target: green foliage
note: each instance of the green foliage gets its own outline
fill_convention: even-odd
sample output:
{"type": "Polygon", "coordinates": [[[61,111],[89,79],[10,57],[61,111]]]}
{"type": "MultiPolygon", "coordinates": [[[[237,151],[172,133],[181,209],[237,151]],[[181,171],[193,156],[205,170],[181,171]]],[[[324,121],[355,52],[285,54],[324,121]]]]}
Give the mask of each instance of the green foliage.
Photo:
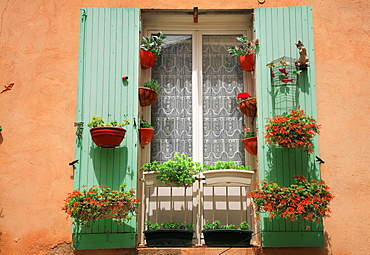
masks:
{"type": "Polygon", "coordinates": [[[203,169],[206,171],[213,170],[232,169],[245,170],[250,170],[250,166],[241,166],[236,164],[232,161],[226,161],[224,162],[220,161],[216,161],[218,162],[214,165],[206,165],[208,164],[203,165],[203,169]]]}
{"type": "Polygon", "coordinates": [[[169,160],[161,164],[156,161],[145,163],[141,168],[142,170],[147,171],[157,171],[156,178],[161,181],[165,183],[173,183],[179,187],[190,187],[196,180],[195,176],[202,170],[199,162],[195,162],[189,157],[184,154],[179,155],[179,153],[175,153],[174,160],[169,160]]]}
{"type": "MultiPolygon", "coordinates": [[[[171,222],[167,223],[163,222],[162,224],[161,222],[162,229],[181,229],[192,230],[194,225],[193,223],[188,224],[186,225],[182,222],[171,222]]],[[[160,225],[158,224],[151,224],[151,222],[150,221],[146,221],[145,224],[146,225],[148,230],[151,230],[160,229],[160,225]]]]}
{"type": "Polygon", "coordinates": [[[145,82],[143,85],[143,87],[145,87],[149,88],[153,90],[158,94],[158,89],[160,86],[159,82],[153,79],[153,80],[145,82]]]}
{"type": "Polygon", "coordinates": [[[157,34],[150,37],[143,37],[142,40],[140,48],[142,50],[144,50],[152,52],[156,55],[160,55],[161,51],[161,46],[159,45],[163,44],[164,39],[168,36],[163,35],[162,31],[157,34]]]}
{"type": "Polygon", "coordinates": [[[221,222],[218,220],[216,220],[212,223],[207,220],[207,224],[203,225],[203,229],[206,230],[226,229],[235,229],[244,230],[248,230],[250,229],[250,225],[245,221],[241,223],[240,224],[240,228],[235,228],[237,227],[233,224],[225,225],[221,225],[221,222]]]}
{"type": "Polygon", "coordinates": [[[236,46],[228,47],[228,51],[230,55],[235,56],[247,55],[254,54],[258,53],[259,47],[259,41],[257,40],[254,41],[248,40],[246,36],[241,36],[243,37],[239,37],[235,38],[242,44],[236,46]]]}
{"type": "Polygon", "coordinates": [[[146,121],[144,120],[140,120],[140,128],[147,128],[154,129],[154,127],[146,121]]]}
{"type": "Polygon", "coordinates": [[[91,121],[86,125],[91,128],[103,126],[121,127],[123,128],[125,126],[130,124],[130,121],[127,119],[125,119],[123,123],[119,123],[115,120],[109,122],[105,125],[103,118],[95,116],[93,116],[91,121]]]}
{"type": "Polygon", "coordinates": [[[87,190],[84,186],[68,194],[62,209],[63,210],[74,219],[74,223],[80,226],[89,227],[91,223],[101,219],[112,218],[118,224],[125,224],[127,220],[131,219],[133,215],[136,215],[136,210],[139,204],[140,200],[136,198],[135,191],[131,189],[127,191],[125,190],[126,184],[122,184],[118,190],[111,190],[107,185],[93,186],[87,190]]]}

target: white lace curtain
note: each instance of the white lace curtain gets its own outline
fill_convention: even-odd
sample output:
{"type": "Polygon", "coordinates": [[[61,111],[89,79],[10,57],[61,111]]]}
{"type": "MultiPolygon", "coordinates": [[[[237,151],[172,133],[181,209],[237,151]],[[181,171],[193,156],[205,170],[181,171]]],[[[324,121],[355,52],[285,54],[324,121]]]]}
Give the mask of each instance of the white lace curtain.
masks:
{"type": "MultiPolygon", "coordinates": [[[[203,141],[197,141],[194,146],[203,146],[203,163],[212,164],[219,160],[223,161],[230,160],[240,164],[244,164],[245,152],[241,140],[243,133],[243,116],[239,110],[236,101],[237,94],[243,91],[243,73],[238,64],[236,57],[229,56],[226,48],[236,44],[236,35],[203,35],[202,42],[203,108],[203,141]]],[[[193,132],[192,127],[192,118],[193,114],[192,107],[192,43],[191,36],[168,36],[166,45],[152,70],[152,78],[157,80],[161,83],[160,91],[162,95],[152,107],[152,123],[156,130],[152,143],[151,160],[162,162],[173,157],[174,152],[186,153],[186,155],[192,157],[193,132]]]]}

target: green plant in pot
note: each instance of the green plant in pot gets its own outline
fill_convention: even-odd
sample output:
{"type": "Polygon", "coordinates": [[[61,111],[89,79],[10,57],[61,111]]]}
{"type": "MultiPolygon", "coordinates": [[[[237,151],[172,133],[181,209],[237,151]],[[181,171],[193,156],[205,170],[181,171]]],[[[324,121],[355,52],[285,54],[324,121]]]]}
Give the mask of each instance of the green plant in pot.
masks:
{"type": "Polygon", "coordinates": [[[232,161],[217,161],[216,165],[206,165],[208,164],[203,165],[203,174],[205,178],[205,186],[234,186],[238,187],[243,186],[250,186],[252,182],[252,178],[254,174],[254,172],[250,170],[250,166],[239,165],[232,161]]]}
{"type": "Polygon", "coordinates": [[[155,130],[153,126],[148,123],[148,122],[144,120],[140,120],[139,137],[140,142],[142,146],[144,146],[150,143],[153,137],[154,132],[155,130]]]}
{"type": "Polygon", "coordinates": [[[140,53],[141,67],[144,69],[148,69],[153,66],[156,58],[156,56],[160,55],[162,49],[161,46],[162,45],[164,40],[167,36],[165,34],[164,36],[162,32],[160,32],[156,34],[155,35],[143,37],[142,40],[140,48],[140,53]]]}
{"type": "Polygon", "coordinates": [[[160,87],[160,83],[157,81],[153,79],[153,80],[145,82],[143,85],[139,87],[139,97],[140,105],[143,107],[153,105],[156,101],[158,97],[159,94],[158,89],[160,87]]]}
{"type": "Polygon", "coordinates": [[[196,180],[196,176],[202,169],[200,163],[194,161],[189,157],[184,154],[175,153],[173,161],[170,159],[162,163],[158,163],[157,161],[149,162],[145,164],[141,167],[141,170],[144,170],[144,176],[146,179],[145,174],[154,174],[157,180],[163,183],[168,184],[173,184],[177,187],[190,187],[196,180]]]}
{"type": "Polygon", "coordinates": [[[219,220],[216,220],[212,222],[207,222],[207,224],[203,225],[203,229],[202,232],[204,236],[206,246],[214,246],[243,247],[250,246],[250,243],[253,231],[250,230],[250,225],[245,221],[240,223],[240,227],[238,228],[233,224],[226,225],[222,225],[219,220]]]}
{"type": "Polygon", "coordinates": [[[126,184],[122,184],[117,190],[113,190],[105,185],[98,186],[96,185],[88,189],[84,186],[69,193],[62,208],[66,213],[74,219],[74,224],[84,227],[89,227],[94,222],[101,219],[111,219],[118,224],[124,224],[134,216],[136,215],[137,210],[140,200],[136,198],[134,189],[125,190],[126,184]]]}
{"type": "Polygon", "coordinates": [[[126,131],[125,126],[130,124],[129,120],[125,119],[123,123],[119,123],[115,120],[105,124],[103,118],[95,116],[93,116],[91,121],[86,125],[91,128],[90,131],[92,139],[97,146],[103,148],[114,148],[120,145],[125,136],[126,131]]]}
{"type": "Polygon", "coordinates": [[[152,225],[150,221],[146,221],[145,223],[147,230],[143,232],[145,236],[146,240],[147,246],[152,247],[184,247],[192,245],[192,239],[194,231],[193,229],[194,223],[186,224],[182,222],[170,222],[166,223],[166,222],[161,223],[161,227],[159,224],[153,224],[152,225]]]}
{"type": "Polygon", "coordinates": [[[255,54],[258,53],[259,47],[259,41],[257,40],[251,41],[253,40],[248,40],[246,36],[243,36],[235,38],[242,44],[236,46],[228,47],[228,51],[230,55],[234,56],[238,56],[239,62],[240,65],[242,69],[248,72],[250,72],[254,70],[255,60],[255,54]]]}

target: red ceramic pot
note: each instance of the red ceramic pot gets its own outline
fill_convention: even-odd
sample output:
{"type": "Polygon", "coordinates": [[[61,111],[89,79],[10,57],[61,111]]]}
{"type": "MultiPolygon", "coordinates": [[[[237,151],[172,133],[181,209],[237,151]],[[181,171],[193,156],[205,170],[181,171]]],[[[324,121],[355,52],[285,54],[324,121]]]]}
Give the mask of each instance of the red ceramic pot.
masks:
{"type": "Polygon", "coordinates": [[[140,143],[144,146],[150,143],[153,137],[153,136],[155,129],[147,128],[140,128],[139,131],[139,137],[140,143]]]}
{"type": "Polygon", "coordinates": [[[143,69],[147,69],[151,68],[154,64],[156,57],[156,56],[153,52],[142,50],[140,50],[140,54],[141,68],[143,69]]]}
{"type": "Polygon", "coordinates": [[[248,55],[243,55],[239,56],[239,63],[241,67],[244,71],[250,72],[254,70],[255,59],[255,55],[254,54],[250,54],[248,55]]]}
{"type": "Polygon", "coordinates": [[[114,148],[120,145],[120,144],[124,138],[126,131],[124,128],[118,127],[102,126],[100,127],[95,127],[90,129],[90,134],[91,132],[92,139],[97,146],[103,148],[114,148]]]}
{"type": "Polygon", "coordinates": [[[257,137],[251,137],[249,138],[243,139],[242,141],[246,150],[247,150],[247,152],[253,155],[257,155],[257,137]]]}

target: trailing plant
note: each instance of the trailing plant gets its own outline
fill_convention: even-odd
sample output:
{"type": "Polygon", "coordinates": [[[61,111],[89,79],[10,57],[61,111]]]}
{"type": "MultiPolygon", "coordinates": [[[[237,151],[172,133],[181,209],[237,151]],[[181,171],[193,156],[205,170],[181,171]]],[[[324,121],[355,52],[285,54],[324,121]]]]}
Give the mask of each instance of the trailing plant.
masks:
{"type": "Polygon", "coordinates": [[[228,51],[230,55],[235,56],[247,55],[254,54],[258,53],[259,47],[259,41],[258,39],[253,41],[249,40],[248,40],[246,36],[241,36],[243,37],[238,37],[236,38],[240,43],[241,41],[241,45],[231,46],[233,47],[228,47],[228,51]]]}
{"type": "Polygon", "coordinates": [[[143,87],[145,87],[149,88],[153,90],[158,94],[158,89],[160,86],[159,82],[153,79],[153,80],[145,82],[143,85],[143,87]]]}
{"type": "MultiPolygon", "coordinates": [[[[181,229],[192,230],[194,226],[194,224],[193,223],[187,224],[186,225],[182,222],[167,222],[169,223],[164,222],[162,224],[161,222],[162,229],[181,229]]],[[[151,230],[160,229],[160,225],[158,224],[151,224],[151,222],[150,221],[146,221],[145,224],[146,225],[148,230],[151,230]]]]}
{"type": "Polygon", "coordinates": [[[266,132],[265,134],[266,142],[276,146],[292,148],[298,148],[312,154],[314,145],[313,146],[312,140],[315,135],[319,133],[319,126],[314,118],[305,114],[304,110],[296,109],[294,110],[290,110],[286,115],[280,115],[276,116],[271,119],[267,118],[268,123],[265,127],[266,132]]]}
{"type": "Polygon", "coordinates": [[[225,225],[221,225],[221,222],[218,220],[216,220],[213,222],[212,223],[207,220],[207,224],[203,225],[203,229],[205,230],[209,230],[226,229],[235,229],[244,230],[248,230],[250,229],[250,225],[245,221],[241,223],[240,222],[240,227],[238,228],[233,224],[225,225]]]}
{"type": "Polygon", "coordinates": [[[144,120],[140,120],[140,128],[147,128],[154,129],[154,127],[146,121],[144,120]]]}
{"type": "Polygon", "coordinates": [[[88,189],[84,186],[69,193],[62,208],[64,211],[74,219],[74,223],[80,226],[88,227],[91,223],[100,219],[111,218],[118,224],[124,224],[136,214],[136,210],[139,204],[140,200],[136,198],[134,189],[125,190],[126,184],[122,184],[117,190],[113,190],[105,185],[97,186],[95,185],[88,189]]]}
{"type": "Polygon", "coordinates": [[[156,178],[161,181],[165,183],[173,183],[179,187],[188,187],[192,185],[196,180],[195,175],[199,173],[202,170],[199,162],[195,162],[189,157],[184,154],[179,155],[179,153],[174,153],[174,160],[169,160],[161,164],[156,161],[145,163],[141,168],[142,170],[147,171],[157,171],[156,178]]]}
{"type": "Polygon", "coordinates": [[[140,48],[142,50],[153,52],[156,55],[160,55],[161,51],[161,44],[163,44],[164,39],[168,36],[164,35],[162,34],[164,33],[160,32],[156,34],[151,36],[152,37],[146,36],[148,37],[142,37],[142,40],[140,48]]]}
{"type": "Polygon", "coordinates": [[[214,165],[210,165],[204,164],[203,167],[204,171],[214,170],[231,169],[246,170],[250,170],[250,166],[241,166],[236,164],[235,162],[231,161],[227,161],[221,162],[223,161],[216,161],[218,162],[214,165]]]}
{"type": "Polygon", "coordinates": [[[130,124],[130,121],[127,119],[125,119],[123,123],[119,123],[115,120],[107,123],[104,122],[103,118],[95,116],[93,116],[91,121],[86,125],[91,128],[103,126],[121,127],[123,127],[130,124]]]}
{"type": "Polygon", "coordinates": [[[244,139],[252,137],[255,137],[255,135],[256,137],[255,132],[249,132],[250,128],[249,128],[244,125],[243,125],[245,133],[244,138],[244,139]]]}
{"type": "Polygon", "coordinates": [[[294,176],[294,183],[287,187],[283,187],[274,182],[268,182],[265,180],[260,183],[256,184],[257,189],[249,193],[248,197],[253,198],[252,204],[257,215],[266,211],[271,220],[277,217],[284,218],[289,221],[296,221],[303,220],[321,222],[321,218],[328,217],[331,211],[329,206],[331,201],[334,197],[327,186],[324,181],[311,180],[310,183],[305,176],[294,176]]]}

